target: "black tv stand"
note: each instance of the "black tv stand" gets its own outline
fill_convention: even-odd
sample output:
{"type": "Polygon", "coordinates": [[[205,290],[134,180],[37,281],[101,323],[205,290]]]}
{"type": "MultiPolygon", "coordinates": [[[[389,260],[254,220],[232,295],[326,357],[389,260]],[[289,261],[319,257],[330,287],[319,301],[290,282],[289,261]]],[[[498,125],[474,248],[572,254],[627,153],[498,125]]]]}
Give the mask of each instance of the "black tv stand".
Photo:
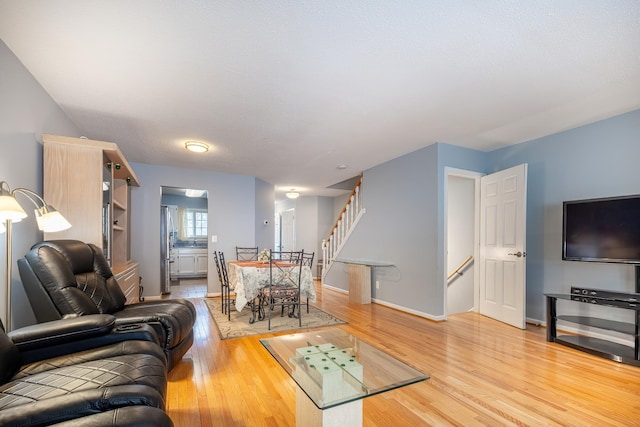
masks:
{"type": "MultiPolygon", "coordinates": [[[[640,367],[640,293],[624,293],[577,287],[571,287],[571,294],[545,294],[547,305],[547,341],[554,342],[618,362],[640,367]],[[556,305],[558,299],[574,301],[578,303],[592,304],[619,309],[634,310],[635,323],[628,323],[586,316],[578,316],[558,315],[556,305]],[[582,335],[557,335],[557,324],[558,320],[584,325],[607,331],[615,331],[633,337],[634,346],[631,347],[603,339],[595,338],[582,335]]],[[[638,286],[640,268],[636,265],[636,286],[638,286]]]]}

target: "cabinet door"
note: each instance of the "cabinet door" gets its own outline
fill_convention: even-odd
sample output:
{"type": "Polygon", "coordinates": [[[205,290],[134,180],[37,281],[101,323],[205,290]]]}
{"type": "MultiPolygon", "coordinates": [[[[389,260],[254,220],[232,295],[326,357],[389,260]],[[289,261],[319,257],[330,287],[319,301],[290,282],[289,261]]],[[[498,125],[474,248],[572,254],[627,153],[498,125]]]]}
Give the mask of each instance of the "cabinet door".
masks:
{"type": "Polygon", "coordinates": [[[208,271],[208,257],[205,253],[204,255],[197,255],[196,258],[196,272],[197,274],[206,275],[208,271]]]}
{"type": "Polygon", "coordinates": [[[195,274],[196,268],[195,259],[195,255],[191,254],[187,254],[183,255],[182,254],[177,258],[178,264],[178,274],[183,275],[191,275],[195,274]]]}
{"type": "Polygon", "coordinates": [[[175,276],[178,274],[178,257],[174,256],[173,256],[170,258],[174,261],[169,264],[170,266],[170,276],[174,277],[175,276]]]}
{"type": "Polygon", "coordinates": [[[44,233],[44,240],[59,239],[72,239],[94,244],[99,247],[103,248],[103,151],[99,148],[85,146],[56,143],[51,142],[44,145],[43,152],[43,196],[47,203],[53,206],[72,224],[71,228],[53,233],[44,233]]]}

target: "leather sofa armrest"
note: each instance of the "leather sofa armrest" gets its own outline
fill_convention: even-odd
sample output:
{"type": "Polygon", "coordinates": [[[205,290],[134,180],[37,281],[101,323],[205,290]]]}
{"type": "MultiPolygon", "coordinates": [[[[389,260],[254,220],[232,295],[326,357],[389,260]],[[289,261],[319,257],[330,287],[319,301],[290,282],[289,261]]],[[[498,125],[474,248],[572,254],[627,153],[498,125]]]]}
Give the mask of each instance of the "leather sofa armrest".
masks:
{"type": "Polygon", "coordinates": [[[44,348],[83,340],[99,336],[103,336],[111,332],[115,325],[115,317],[107,314],[96,314],[58,320],[38,324],[25,327],[9,332],[8,335],[21,352],[44,348]]]}
{"type": "Polygon", "coordinates": [[[68,355],[74,353],[97,348],[125,341],[135,340],[152,342],[159,345],[160,341],[156,332],[150,325],[142,324],[115,325],[115,318],[110,315],[88,315],[71,319],[49,322],[18,329],[9,333],[19,350],[22,364],[32,363],[55,357],[68,355]],[[52,335],[46,336],[46,330],[52,335]],[[65,325],[49,325],[63,323],[65,325]],[[40,329],[45,324],[46,328],[40,329]],[[94,318],[84,322],[88,318],[94,318]]]}

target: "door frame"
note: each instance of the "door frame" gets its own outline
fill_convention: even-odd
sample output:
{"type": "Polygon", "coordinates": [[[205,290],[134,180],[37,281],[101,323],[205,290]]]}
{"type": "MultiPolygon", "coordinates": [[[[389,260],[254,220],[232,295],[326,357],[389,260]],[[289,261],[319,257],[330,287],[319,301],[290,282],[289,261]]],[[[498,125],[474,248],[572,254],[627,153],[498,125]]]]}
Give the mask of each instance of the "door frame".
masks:
{"type": "Polygon", "coordinates": [[[293,248],[285,250],[295,250],[296,244],[297,246],[295,227],[296,227],[295,218],[295,208],[291,208],[282,211],[278,213],[279,217],[279,225],[278,229],[279,239],[279,245],[278,250],[282,250],[283,236],[283,214],[292,214],[292,236],[291,234],[293,248]]]}
{"type": "Polygon", "coordinates": [[[474,260],[471,269],[474,279],[474,303],[473,312],[479,312],[479,280],[478,275],[479,271],[477,263],[479,252],[479,235],[480,213],[480,178],[486,174],[478,172],[450,167],[444,167],[444,173],[445,177],[444,182],[444,216],[443,227],[445,235],[443,240],[444,242],[444,263],[442,283],[443,288],[443,308],[444,318],[446,321],[448,314],[447,310],[448,302],[448,282],[447,277],[449,272],[447,271],[448,259],[448,238],[447,234],[448,226],[448,214],[449,190],[448,185],[449,177],[453,176],[470,179],[474,180],[474,233],[473,254],[474,260]]]}

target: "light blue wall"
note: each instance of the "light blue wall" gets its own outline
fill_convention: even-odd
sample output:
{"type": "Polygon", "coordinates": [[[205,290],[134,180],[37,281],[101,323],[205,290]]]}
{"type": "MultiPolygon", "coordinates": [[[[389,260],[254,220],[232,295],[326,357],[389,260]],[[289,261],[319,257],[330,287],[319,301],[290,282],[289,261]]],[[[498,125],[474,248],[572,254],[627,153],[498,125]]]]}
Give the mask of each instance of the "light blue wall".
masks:
{"type": "Polygon", "coordinates": [[[567,293],[572,285],[631,292],[634,288],[634,268],[628,265],[561,261],[562,202],[566,200],[605,197],[640,193],[640,110],[489,153],[489,172],[507,168],[520,163],[528,163],[527,236],[527,317],[541,320],[545,318],[544,292],[567,293]]]}
{"type": "MultiPolygon", "coordinates": [[[[439,291],[435,285],[437,281],[438,237],[438,147],[436,144],[379,165],[364,172],[362,188],[362,204],[366,211],[341,253],[339,257],[393,263],[396,267],[377,268],[374,272],[374,280],[380,281],[380,289],[372,289],[372,297],[391,304],[421,313],[438,313],[439,291]]],[[[329,285],[344,289],[347,285],[347,267],[336,263],[324,281],[329,285]]]]}
{"type": "MultiPolygon", "coordinates": [[[[132,162],[131,165],[140,181],[142,186],[132,188],[132,259],[140,264],[140,272],[145,296],[160,296],[160,221],[161,187],[166,186],[203,189],[208,191],[208,235],[218,235],[218,243],[213,243],[208,239],[208,251],[223,251],[227,259],[235,258],[235,246],[253,245],[256,240],[256,182],[255,177],[145,164],[132,162]]],[[[212,257],[209,257],[208,292],[220,292],[219,283],[212,257]]]]}
{"type": "MultiPolygon", "coordinates": [[[[339,257],[394,263],[395,267],[375,268],[373,280],[380,283],[380,289],[372,288],[372,297],[383,303],[432,318],[442,318],[444,314],[444,193],[445,167],[451,167],[481,172],[486,168],[486,153],[441,143],[438,143],[379,165],[364,172],[362,191],[363,203],[366,212],[339,257]]],[[[325,280],[328,285],[347,290],[348,283],[347,267],[336,263],[325,280]]]]}
{"type": "MultiPolygon", "coordinates": [[[[377,273],[382,286],[375,296],[384,302],[437,317],[443,313],[441,287],[437,284],[444,273],[444,168],[448,166],[468,170],[492,172],[521,163],[529,163],[527,246],[527,317],[535,319],[544,319],[543,292],[566,292],[572,284],[632,292],[634,275],[632,267],[624,265],[566,262],[560,260],[561,204],[563,200],[639,193],[640,110],[487,154],[439,143],[365,171],[364,205],[368,210],[359,229],[343,255],[396,262],[399,268],[377,273]]],[[[133,258],[141,263],[145,295],[159,295],[159,223],[160,185],[209,189],[210,233],[220,236],[215,249],[231,253],[239,242],[255,243],[262,247],[272,247],[273,230],[264,229],[262,222],[272,209],[272,186],[250,177],[138,164],[132,165],[143,185],[133,189],[133,258]]],[[[0,180],[7,180],[12,187],[22,186],[42,192],[42,147],[39,143],[41,132],[80,137],[78,129],[4,44],[0,42],[0,147],[5,155],[0,158],[0,180]]],[[[31,323],[34,319],[20,283],[15,260],[42,238],[32,216],[14,226],[13,310],[15,327],[31,323]]],[[[323,235],[322,224],[333,224],[336,216],[327,221],[327,203],[318,203],[318,234],[323,235]]],[[[330,284],[347,289],[343,273],[330,284]]],[[[0,259],[5,259],[4,235],[0,235],[0,259]]],[[[217,275],[209,274],[216,282],[208,284],[210,291],[217,291],[217,275]]],[[[4,311],[3,291],[0,291],[0,312],[4,311]]],[[[0,276],[4,277],[4,263],[0,263],[0,276]]],[[[334,203],[334,209],[340,210],[344,203],[334,203]]]]}
{"type": "Polygon", "coordinates": [[[318,230],[316,252],[316,260],[322,259],[322,241],[327,239],[336,220],[337,214],[334,214],[334,200],[339,198],[325,197],[318,197],[318,230]]]}
{"type": "Polygon", "coordinates": [[[321,248],[322,240],[327,238],[332,227],[335,222],[334,203],[336,199],[342,199],[342,197],[302,196],[294,200],[285,200],[276,203],[275,210],[277,214],[290,209],[295,209],[295,226],[296,250],[303,250],[307,253],[314,253],[314,257],[312,269],[315,276],[318,260],[322,258],[322,250],[321,248]]]}
{"type": "Polygon", "coordinates": [[[261,248],[274,248],[274,209],[275,189],[273,185],[257,178],[255,178],[256,197],[255,202],[256,209],[255,216],[255,246],[261,248]],[[264,224],[265,219],[269,224],[264,224]]]}
{"type": "MultiPolygon", "coordinates": [[[[380,280],[381,288],[372,290],[373,297],[384,303],[438,319],[444,312],[442,279],[446,273],[444,263],[444,183],[446,167],[490,173],[522,163],[528,163],[527,230],[527,317],[532,320],[545,320],[544,292],[568,292],[572,285],[627,291],[634,291],[634,268],[627,265],[567,262],[561,261],[562,201],[567,200],[640,193],[640,169],[637,164],[640,157],[640,110],[546,137],[487,153],[439,143],[364,171],[363,204],[367,212],[342,252],[340,257],[394,262],[397,269],[376,269],[374,280],[380,280]]],[[[347,290],[348,280],[346,267],[337,265],[324,280],[328,285],[347,290]]]]}
{"type": "MultiPolygon", "coordinates": [[[[0,180],[7,181],[11,188],[24,187],[42,194],[42,156],[41,133],[49,133],[80,137],[78,129],[7,47],[4,43],[0,40],[0,154],[0,180]]],[[[35,323],[34,317],[20,280],[16,260],[24,255],[32,245],[42,240],[42,234],[37,228],[30,203],[18,196],[19,200],[29,215],[27,219],[13,225],[12,266],[12,327],[16,328],[35,323]]],[[[0,234],[0,305],[0,311],[4,320],[6,303],[5,295],[6,259],[6,234],[0,234]]]]}

